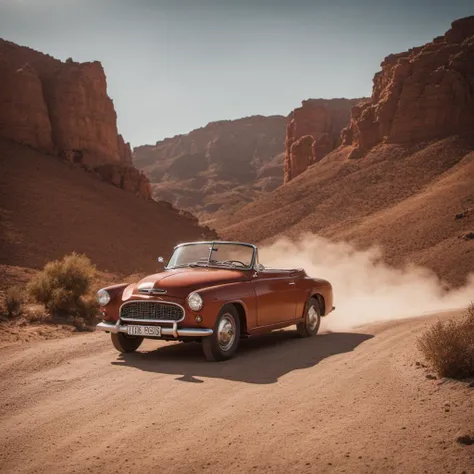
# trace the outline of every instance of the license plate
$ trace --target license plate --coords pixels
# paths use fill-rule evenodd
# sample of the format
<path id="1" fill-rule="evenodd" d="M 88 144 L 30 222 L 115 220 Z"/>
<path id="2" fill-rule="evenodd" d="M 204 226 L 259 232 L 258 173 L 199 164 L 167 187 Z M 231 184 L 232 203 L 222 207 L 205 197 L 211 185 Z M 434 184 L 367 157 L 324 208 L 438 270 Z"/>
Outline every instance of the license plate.
<path id="1" fill-rule="evenodd" d="M 135 336 L 142 336 L 161 337 L 161 326 L 150 326 L 132 325 L 128 325 L 127 328 L 127 334 Z"/>

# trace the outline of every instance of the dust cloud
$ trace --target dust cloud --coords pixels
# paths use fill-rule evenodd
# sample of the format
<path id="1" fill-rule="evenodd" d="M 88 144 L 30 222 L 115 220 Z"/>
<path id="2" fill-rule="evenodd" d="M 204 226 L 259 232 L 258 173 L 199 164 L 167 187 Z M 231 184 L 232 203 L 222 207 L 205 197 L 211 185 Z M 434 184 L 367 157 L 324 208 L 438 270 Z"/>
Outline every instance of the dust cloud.
<path id="1" fill-rule="evenodd" d="M 324 329 L 330 331 L 345 330 L 368 323 L 393 320 L 422 315 L 440 311 L 467 307 L 474 298 L 474 273 L 470 275 L 465 285 L 457 289 L 453 289 L 441 281 L 434 272 L 426 268 L 410 265 L 400 269 L 394 268 L 384 263 L 381 249 L 374 247 L 365 251 L 356 250 L 348 243 L 335 243 L 319 236 L 307 234 L 296 241 L 284 238 L 271 245 L 259 249 L 259 261 L 266 266 L 278 268 L 304 268 L 309 276 L 329 280 L 333 286 L 336 310 L 324 322 Z"/>

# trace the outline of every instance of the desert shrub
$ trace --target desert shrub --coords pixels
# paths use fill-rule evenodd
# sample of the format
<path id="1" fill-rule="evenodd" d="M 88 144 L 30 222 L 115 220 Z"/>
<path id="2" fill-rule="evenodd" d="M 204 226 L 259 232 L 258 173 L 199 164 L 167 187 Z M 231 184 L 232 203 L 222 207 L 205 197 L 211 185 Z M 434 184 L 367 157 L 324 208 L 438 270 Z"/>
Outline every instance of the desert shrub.
<path id="1" fill-rule="evenodd" d="M 8 317 L 13 318 L 18 317 L 22 312 L 24 301 L 25 292 L 19 287 L 15 286 L 9 288 L 6 292 L 4 300 L 5 309 Z"/>
<path id="2" fill-rule="evenodd" d="M 86 256 L 73 252 L 72 254 L 66 255 L 63 259 L 50 262 L 45 265 L 44 269 L 32 278 L 28 285 L 28 292 L 31 298 L 37 302 L 44 304 L 49 312 L 54 315 L 70 315 L 74 316 L 82 314 L 87 306 L 84 297 L 88 292 L 96 271 L 95 267 Z"/>
<path id="3" fill-rule="evenodd" d="M 451 319 L 445 322 L 439 321 L 429 328 L 418 340 L 418 346 L 426 359 L 432 366 L 435 371 L 442 377 L 462 378 L 474 375 L 474 306 L 472 303 L 464 317 L 455 319 Z"/>

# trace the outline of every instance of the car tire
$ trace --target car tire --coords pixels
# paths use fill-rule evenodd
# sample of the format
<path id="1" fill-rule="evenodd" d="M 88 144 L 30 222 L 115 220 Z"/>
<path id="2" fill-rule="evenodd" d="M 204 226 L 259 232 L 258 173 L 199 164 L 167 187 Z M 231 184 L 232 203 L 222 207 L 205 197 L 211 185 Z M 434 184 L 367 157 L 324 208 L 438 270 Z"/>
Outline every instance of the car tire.
<path id="1" fill-rule="evenodd" d="M 227 360 L 233 357 L 238 348 L 240 340 L 240 319 L 237 311 L 233 305 L 226 305 L 220 311 L 213 329 L 213 334 L 202 338 L 202 346 L 205 357 L 209 361 L 220 361 Z"/>
<path id="2" fill-rule="evenodd" d="M 116 350 L 122 353 L 130 353 L 136 351 L 143 341 L 144 337 L 134 336 L 128 336 L 122 333 L 118 333 L 114 334 L 112 332 L 111 339 L 113 344 Z"/>
<path id="3" fill-rule="evenodd" d="M 318 332 L 320 326 L 321 320 L 321 311 L 319 303 L 316 298 L 310 298 L 306 306 L 306 308 L 303 322 L 297 324 L 297 332 L 299 336 L 304 337 L 310 337 L 315 336 Z"/>

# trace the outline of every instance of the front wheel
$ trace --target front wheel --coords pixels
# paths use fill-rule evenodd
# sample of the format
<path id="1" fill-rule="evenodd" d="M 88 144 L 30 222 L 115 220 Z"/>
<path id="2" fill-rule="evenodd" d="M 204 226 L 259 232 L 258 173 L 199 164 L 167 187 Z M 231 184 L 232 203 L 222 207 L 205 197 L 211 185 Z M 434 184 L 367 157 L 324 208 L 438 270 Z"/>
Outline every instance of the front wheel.
<path id="1" fill-rule="evenodd" d="M 111 339 L 114 346 L 119 352 L 124 353 L 128 353 L 136 351 L 143 341 L 144 337 L 134 336 L 128 336 L 122 333 L 115 333 L 117 334 L 111 333 Z"/>
<path id="2" fill-rule="evenodd" d="M 227 305 L 222 308 L 219 314 L 214 327 L 213 335 L 204 337 L 202 341 L 203 352 L 207 360 L 212 361 L 222 361 L 232 358 L 238 348 L 240 337 L 240 319 L 235 307 L 231 305 Z"/>
<path id="3" fill-rule="evenodd" d="M 297 324 L 297 330 L 298 334 L 302 337 L 311 337 L 316 335 L 319 329 L 321 321 L 321 312 L 319 303 L 316 298 L 310 298 L 306 306 L 306 310 L 304 320 L 303 322 Z"/>

